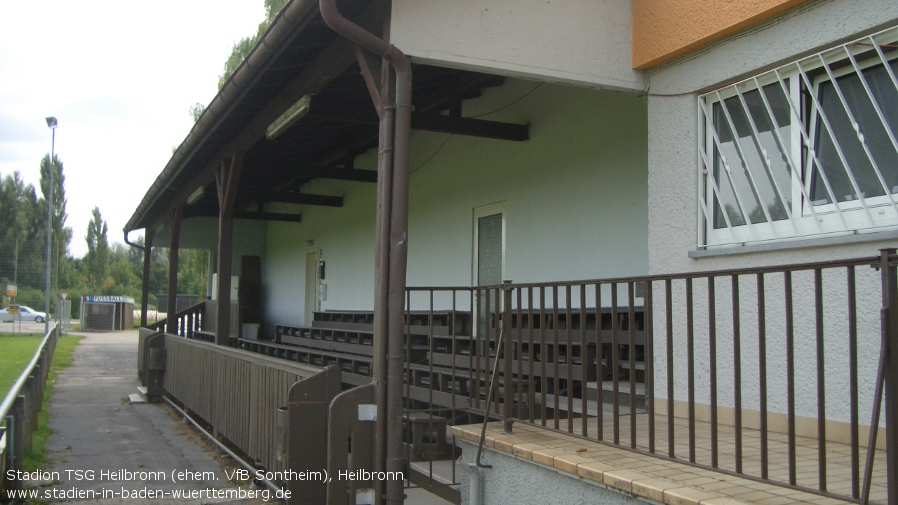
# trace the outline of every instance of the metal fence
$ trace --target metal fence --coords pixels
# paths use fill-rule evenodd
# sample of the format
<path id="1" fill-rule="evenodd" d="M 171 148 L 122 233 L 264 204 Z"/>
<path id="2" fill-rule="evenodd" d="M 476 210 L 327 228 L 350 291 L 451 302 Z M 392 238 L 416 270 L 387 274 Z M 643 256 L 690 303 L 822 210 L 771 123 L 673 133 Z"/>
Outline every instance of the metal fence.
<path id="1" fill-rule="evenodd" d="M 488 418 L 531 423 L 574 435 L 736 475 L 855 501 L 887 498 L 885 427 L 878 419 L 885 366 L 882 335 L 898 331 L 880 316 L 896 298 L 878 296 L 895 290 L 894 251 L 885 251 L 881 257 L 765 268 L 571 282 L 518 284 L 471 288 L 409 288 L 407 301 L 410 326 L 416 314 L 431 318 L 442 312 L 469 311 L 472 331 L 460 334 L 433 323 L 427 339 L 416 340 L 415 332 L 408 331 L 406 384 L 429 389 L 429 395 L 406 395 L 409 412 L 425 412 L 441 422 L 453 422 L 437 395 L 458 395 Z M 873 472 L 874 457 L 880 470 Z"/>
<path id="2" fill-rule="evenodd" d="M 19 471 L 23 470 L 24 454 L 32 448 L 32 433 L 37 427 L 37 415 L 41 408 L 51 362 L 60 333 L 58 324 L 54 324 L 39 345 L 32 359 L 18 378 L 0 405 L 0 419 L 4 423 L 0 429 L 0 490 L 5 494 L 8 490 L 21 489 L 22 479 L 7 479 L 7 470 Z"/>
<path id="3" fill-rule="evenodd" d="M 893 500 L 888 483 L 896 468 L 895 451 L 885 449 L 898 419 L 898 400 L 886 401 L 885 422 L 879 420 L 884 391 L 898 392 L 898 352 L 894 364 L 886 364 L 888 342 L 898 342 L 898 325 L 888 315 L 898 313 L 898 277 L 895 250 L 884 250 L 879 257 L 771 267 L 596 280 L 472 287 L 417 287 L 407 289 L 404 439 L 411 481 L 438 491 L 458 483 L 452 462 L 459 455 L 446 426 L 493 420 L 530 423 L 564 433 L 734 475 L 857 502 Z M 343 383 L 367 385 L 372 354 L 371 312 L 319 312 L 312 327 L 278 326 L 276 341 L 239 341 L 244 349 L 268 355 L 273 363 L 283 360 L 342 368 Z M 191 366 L 189 375 L 176 379 L 166 374 L 166 387 L 207 390 L 213 386 L 193 387 L 191 381 L 212 381 L 210 373 Z M 197 320 L 179 314 L 176 330 L 188 333 Z M 203 393 L 195 401 L 233 402 L 234 394 L 216 397 Z M 219 422 L 232 422 L 244 414 L 224 409 Z M 170 338 L 173 344 L 197 346 L 200 342 Z M 443 495 L 457 502 L 457 489 Z"/>

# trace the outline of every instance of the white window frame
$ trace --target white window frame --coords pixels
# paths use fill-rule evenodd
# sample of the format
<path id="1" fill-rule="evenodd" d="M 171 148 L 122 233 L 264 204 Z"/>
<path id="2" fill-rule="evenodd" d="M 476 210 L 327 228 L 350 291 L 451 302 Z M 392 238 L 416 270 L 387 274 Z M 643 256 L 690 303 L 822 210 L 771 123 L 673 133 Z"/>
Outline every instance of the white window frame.
<path id="1" fill-rule="evenodd" d="M 838 219 L 838 211 L 861 211 L 866 208 L 871 210 L 878 207 L 891 206 L 894 210 L 895 217 L 898 218 L 898 208 L 896 204 L 898 197 L 894 191 L 887 191 L 885 195 L 858 199 L 813 206 L 813 211 L 824 219 Z M 871 58 L 861 62 L 853 61 L 851 66 L 846 67 L 823 74 L 814 79 L 812 97 L 814 101 L 811 105 L 809 135 L 811 139 L 816 139 L 818 125 L 821 115 L 817 113 L 819 108 L 820 86 L 824 83 L 852 73 L 856 73 L 856 69 L 865 70 L 882 62 L 877 58 Z M 807 156 L 804 170 L 806 175 L 806 193 L 810 195 L 812 179 L 811 174 L 814 160 L 811 156 Z M 851 224 L 863 217 L 858 215 L 858 212 L 850 212 L 845 215 L 846 219 L 854 218 Z M 884 55 L 890 62 L 898 57 L 898 51 L 892 51 Z M 810 209 L 806 209 L 802 216 L 811 216 Z M 863 222 L 857 222 L 856 226 L 862 226 Z M 804 207 L 812 207 L 808 205 Z"/>
<path id="2" fill-rule="evenodd" d="M 833 235 L 863 233 L 898 227 L 898 194 L 887 190 L 885 195 L 840 202 L 830 196 L 835 203 L 810 205 L 810 193 L 816 153 L 813 148 L 817 140 L 821 109 L 818 102 L 821 84 L 884 62 L 894 84 L 898 87 L 898 81 L 888 63 L 898 58 L 898 49 L 881 47 L 898 41 L 898 27 L 893 27 L 699 96 L 698 109 L 698 247 L 705 248 Z M 751 130 L 750 142 L 762 139 L 743 95 L 768 85 L 780 86 L 789 104 L 789 127 L 784 135 L 777 126 L 772 109 L 764 92 L 759 92 L 766 110 L 778 151 L 772 154 L 753 146 L 748 156 L 744 154 L 735 125 L 723 101 L 737 96 Z M 749 210 L 740 200 L 743 196 L 728 174 L 733 165 L 744 171 L 752 203 L 759 203 L 754 194 L 758 191 L 754 176 L 773 174 L 770 158 L 783 154 L 790 174 L 788 188 L 778 187 L 776 177 L 768 177 L 776 197 L 791 197 L 791 205 L 783 205 L 787 218 L 773 221 L 763 202 L 760 206 L 767 222 L 749 223 Z M 728 187 L 746 224 L 733 225 L 725 209 L 721 211 L 724 227 L 714 228 L 716 202 L 725 183 Z M 722 162 L 716 161 L 722 143 L 714 126 L 715 107 L 719 107 L 732 134 L 738 158 L 732 161 L 720 153 Z M 743 169 L 753 152 L 760 161 L 747 170 Z M 878 53 L 860 62 L 856 56 L 874 50 Z M 829 66 L 841 60 L 848 64 L 834 70 Z M 880 120 L 885 121 L 878 104 L 873 101 Z M 893 147 L 898 151 L 893 132 L 889 132 Z M 878 171 L 879 181 L 884 184 L 881 166 Z M 874 168 L 875 164 L 869 150 L 865 150 Z M 834 85 L 833 89 L 845 105 L 840 93 Z M 857 189 L 853 174 L 848 176 Z M 821 72 L 809 78 L 808 72 Z M 838 143 L 834 140 L 838 152 L 842 156 Z M 719 162 L 718 175 L 714 175 Z"/>

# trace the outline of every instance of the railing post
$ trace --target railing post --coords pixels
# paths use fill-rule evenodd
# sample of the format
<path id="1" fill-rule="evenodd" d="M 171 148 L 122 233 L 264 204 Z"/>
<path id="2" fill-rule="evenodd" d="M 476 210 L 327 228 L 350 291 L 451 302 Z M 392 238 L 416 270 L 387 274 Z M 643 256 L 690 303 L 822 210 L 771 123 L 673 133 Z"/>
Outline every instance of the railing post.
<path id="1" fill-rule="evenodd" d="M 35 379 L 35 387 L 32 397 L 35 403 L 34 425 L 36 430 L 38 424 L 37 417 L 37 412 L 41 410 L 44 390 L 46 381 L 46 375 L 43 373 L 44 369 L 42 366 L 43 360 L 43 350 L 41 354 L 41 359 L 39 359 L 33 370 L 33 376 Z"/>
<path id="2" fill-rule="evenodd" d="M 35 377 L 32 375 L 26 379 L 24 387 L 21 391 L 24 402 L 23 431 L 22 435 L 23 439 L 23 452 L 30 452 L 33 447 L 33 432 L 37 425 L 37 412 L 39 407 L 35 405 Z"/>
<path id="3" fill-rule="evenodd" d="M 883 328 L 882 334 L 886 341 L 883 346 L 887 355 L 885 370 L 885 409 L 886 431 L 886 448 L 888 499 L 889 505 L 898 505 L 898 324 L 894 323 L 898 315 L 898 283 L 896 283 L 896 267 L 892 260 L 896 252 L 895 248 L 880 249 L 880 270 L 882 278 L 883 324 L 887 327 Z"/>
<path id="4" fill-rule="evenodd" d="M 511 323 L 512 288 L 510 279 L 503 281 L 503 293 L 502 322 L 501 331 L 504 336 L 503 344 L 504 348 L 504 431 L 508 434 L 512 434 L 512 419 L 514 415 L 514 383 L 512 375 L 512 362 L 513 358 L 511 330 L 513 326 Z"/>
<path id="5" fill-rule="evenodd" d="M 11 411 L 11 422 L 8 423 L 8 427 L 11 427 L 11 469 L 16 470 L 22 470 L 24 461 L 24 446 L 25 438 L 24 434 L 26 421 L 26 404 L 24 395 L 19 395 L 14 402 Z M 12 479 L 11 487 L 14 489 L 22 489 L 22 479 Z"/>

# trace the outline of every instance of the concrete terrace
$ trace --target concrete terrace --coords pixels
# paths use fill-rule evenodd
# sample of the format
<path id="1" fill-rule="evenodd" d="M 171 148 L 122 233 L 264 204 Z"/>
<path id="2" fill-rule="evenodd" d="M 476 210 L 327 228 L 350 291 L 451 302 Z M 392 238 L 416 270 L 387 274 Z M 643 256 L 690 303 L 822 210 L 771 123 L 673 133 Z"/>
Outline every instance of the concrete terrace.
<path id="1" fill-rule="evenodd" d="M 667 505 L 734 505 L 751 503 L 762 505 L 834 505 L 852 503 L 813 493 L 697 467 L 551 430 L 553 423 L 550 418 L 548 428 L 520 423 L 514 424 L 512 435 L 504 434 L 500 421 L 488 426 L 484 447 L 545 467 L 552 468 L 573 478 Z M 846 444 L 827 441 L 827 490 L 834 493 L 851 495 L 851 447 Z M 797 485 L 816 489 L 818 482 L 817 439 L 798 436 L 796 440 Z M 788 479 L 788 446 L 785 434 L 770 432 L 768 442 L 770 478 L 781 480 Z M 760 476 L 760 431 L 743 428 L 743 472 Z M 871 503 L 884 503 L 888 500 L 885 466 L 885 451 L 877 449 L 870 496 Z M 720 425 L 719 467 L 732 473 L 735 469 L 734 427 Z M 696 421 L 696 463 L 711 465 L 710 423 Z M 680 458 L 688 458 L 688 421 L 677 417 L 674 423 L 675 454 Z M 656 415 L 656 451 L 666 456 L 668 441 L 666 416 Z M 455 436 L 474 444 L 479 442 L 482 425 L 455 426 L 451 429 Z M 648 423 L 646 414 L 637 414 L 637 449 L 648 451 Z M 630 416 L 622 416 L 620 424 L 620 444 L 630 446 Z M 610 440 L 613 432 L 613 422 L 606 416 L 604 426 L 604 440 Z M 591 417 L 586 430 L 594 438 L 597 431 L 597 420 Z M 574 433 L 581 434 L 580 419 L 575 419 Z M 566 429 L 567 420 L 561 420 L 560 429 Z M 862 446 L 861 457 L 867 452 Z M 863 462 L 860 469 L 863 479 Z"/>

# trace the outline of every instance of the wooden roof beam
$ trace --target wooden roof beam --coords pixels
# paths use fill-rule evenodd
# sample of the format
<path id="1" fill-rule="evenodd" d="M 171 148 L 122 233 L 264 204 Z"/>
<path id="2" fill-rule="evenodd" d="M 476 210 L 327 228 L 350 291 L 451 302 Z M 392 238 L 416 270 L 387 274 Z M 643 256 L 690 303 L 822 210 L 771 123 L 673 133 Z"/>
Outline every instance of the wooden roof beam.
<path id="1" fill-rule="evenodd" d="M 297 193 L 282 193 L 273 195 L 266 199 L 264 203 L 284 203 L 334 207 L 342 207 L 344 202 L 343 197 L 337 196 L 309 194 L 295 192 Z"/>
<path id="2" fill-rule="evenodd" d="M 269 212 L 241 211 L 234 211 L 234 219 L 261 220 L 266 221 L 289 222 L 294 222 L 298 223 L 302 222 L 302 214 L 275 213 Z"/>
<path id="3" fill-rule="evenodd" d="M 288 222 L 301 222 L 301 214 L 280 213 L 248 210 L 234 210 L 232 214 L 232 218 L 237 219 Z M 201 209 L 185 208 L 184 218 L 205 217 L 218 218 L 218 212 L 210 208 Z"/>
<path id="4" fill-rule="evenodd" d="M 412 112 L 412 128 L 416 130 L 437 132 L 496 139 L 500 140 L 521 141 L 529 140 L 529 125 L 525 125 L 445 115 L 435 112 Z M 320 102 L 313 100 L 308 116 L 320 119 L 357 124 L 367 124 L 376 126 L 379 118 L 372 108 L 334 103 Z"/>
<path id="5" fill-rule="evenodd" d="M 338 180 L 360 182 L 377 183 L 377 172 L 373 170 L 366 170 L 342 167 L 323 167 L 317 168 L 309 172 L 309 178 L 317 178 Z"/>
<path id="6" fill-rule="evenodd" d="M 412 129 L 419 130 L 495 139 L 499 140 L 520 141 L 529 140 L 529 125 L 525 125 L 444 115 L 437 113 L 412 113 Z"/>

